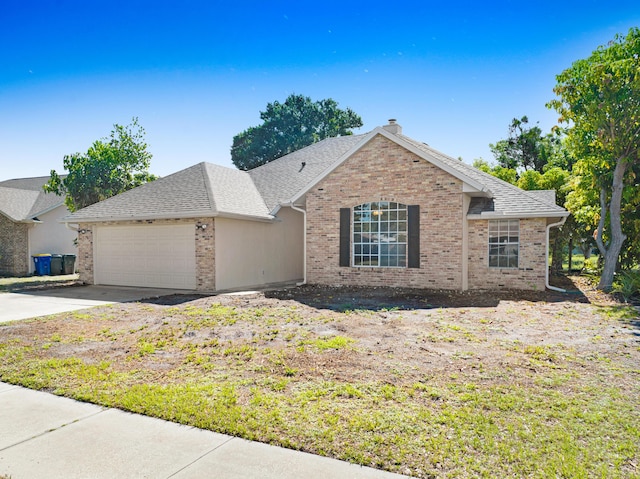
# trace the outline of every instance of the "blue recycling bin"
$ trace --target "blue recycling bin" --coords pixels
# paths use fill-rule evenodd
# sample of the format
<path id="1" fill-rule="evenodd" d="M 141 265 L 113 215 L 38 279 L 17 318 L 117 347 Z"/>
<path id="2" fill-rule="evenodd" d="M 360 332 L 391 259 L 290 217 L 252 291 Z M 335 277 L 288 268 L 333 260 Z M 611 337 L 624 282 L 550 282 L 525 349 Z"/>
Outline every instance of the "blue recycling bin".
<path id="1" fill-rule="evenodd" d="M 35 269 L 36 274 L 41 276 L 46 275 L 51 275 L 51 254 L 40 254 L 38 255 L 34 255 L 33 257 Z"/>

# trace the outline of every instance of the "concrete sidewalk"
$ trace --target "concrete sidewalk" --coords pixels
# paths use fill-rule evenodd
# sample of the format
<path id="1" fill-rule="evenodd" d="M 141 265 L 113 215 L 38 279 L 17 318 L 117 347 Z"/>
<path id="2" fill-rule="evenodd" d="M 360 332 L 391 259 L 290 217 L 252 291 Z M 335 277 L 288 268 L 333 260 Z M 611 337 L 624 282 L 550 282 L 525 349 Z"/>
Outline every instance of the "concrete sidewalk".
<path id="1" fill-rule="evenodd" d="M 244 440 L 156 419 L 80 402 L 0 382 L 0 475 L 9 475 L 13 479 L 42 478 L 52 479 L 123 478 L 169 478 L 184 479 L 217 478 L 304 479 L 320 478 L 389 479 L 406 477 L 327 458 Z"/>

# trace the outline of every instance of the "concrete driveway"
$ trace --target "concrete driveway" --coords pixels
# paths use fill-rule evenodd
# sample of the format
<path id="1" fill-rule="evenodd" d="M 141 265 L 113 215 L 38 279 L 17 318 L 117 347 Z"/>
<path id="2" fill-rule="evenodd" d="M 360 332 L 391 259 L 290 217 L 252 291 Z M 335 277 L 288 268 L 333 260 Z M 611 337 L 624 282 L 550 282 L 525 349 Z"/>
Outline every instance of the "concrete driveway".
<path id="1" fill-rule="evenodd" d="M 12 321 L 83 309 L 100 305 L 122 302 L 128 302 L 174 294 L 194 293 L 192 291 L 148 288 L 120 287 L 113 286 L 75 286 L 43 290 L 12 293 L 0 293 L 0 322 Z"/>

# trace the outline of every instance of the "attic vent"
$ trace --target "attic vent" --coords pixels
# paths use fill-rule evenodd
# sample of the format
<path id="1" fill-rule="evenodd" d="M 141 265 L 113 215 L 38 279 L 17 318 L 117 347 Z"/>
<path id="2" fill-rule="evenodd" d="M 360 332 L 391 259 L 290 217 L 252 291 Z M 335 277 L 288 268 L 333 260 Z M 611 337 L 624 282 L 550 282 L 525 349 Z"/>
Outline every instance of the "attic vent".
<path id="1" fill-rule="evenodd" d="M 398 124 L 397 124 L 395 119 L 388 119 L 389 123 L 388 125 L 384 125 L 383 128 L 390 133 L 397 135 L 402 133 L 402 127 Z"/>

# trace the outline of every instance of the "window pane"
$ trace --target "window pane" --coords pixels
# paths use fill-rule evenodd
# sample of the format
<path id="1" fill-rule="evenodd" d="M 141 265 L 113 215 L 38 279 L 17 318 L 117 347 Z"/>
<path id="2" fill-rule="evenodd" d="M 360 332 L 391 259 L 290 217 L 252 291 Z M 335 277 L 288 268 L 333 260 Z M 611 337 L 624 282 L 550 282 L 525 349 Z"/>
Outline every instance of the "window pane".
<path id="1" fill-rule="evenodd" d="M 512 268 L 518 268 L 519 244 L 519 220 L 491 220 L 489 223 L 489 267 Z"/>
<path id="2" fill-rule="evenodd" d="M 353 264 L 360 266 L 371 266 L 406 267 L 407 215 L 407 206 L 396 202 L 381 201 L 377 202 L 365 203 L 353 207 Z"/>

